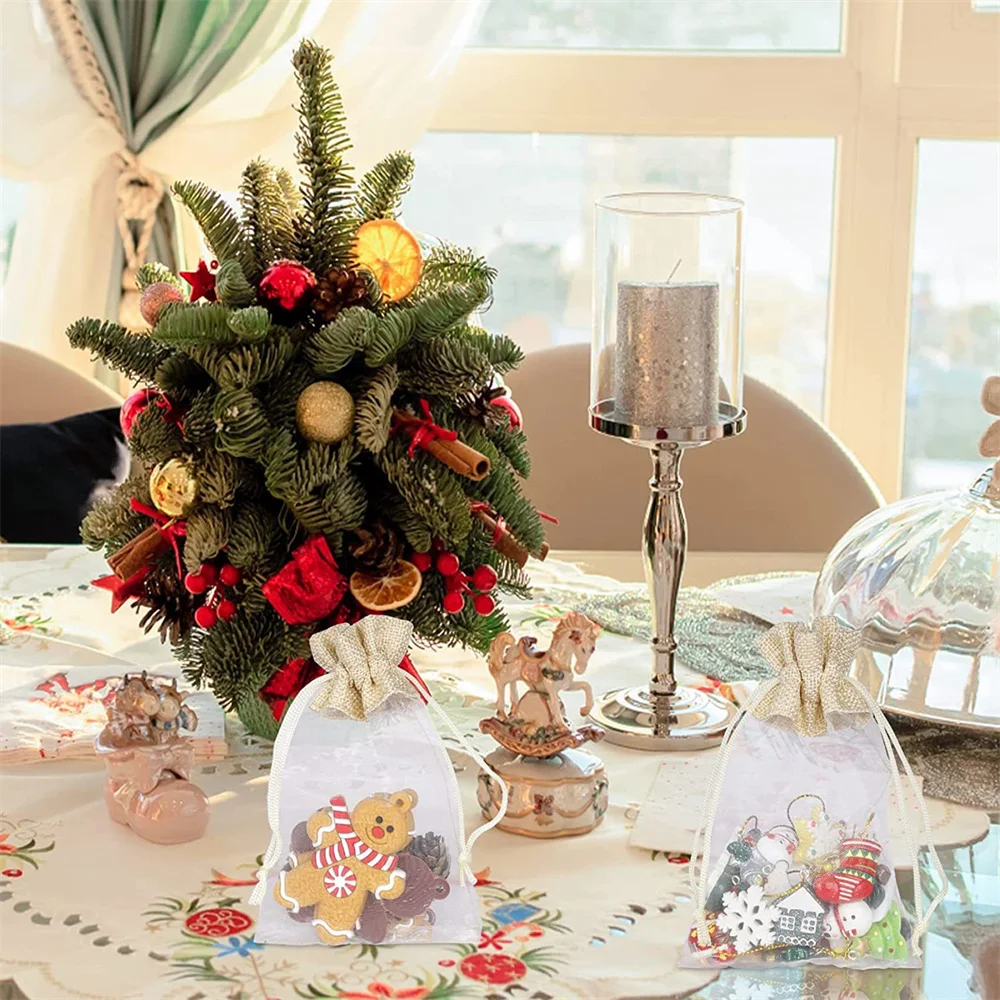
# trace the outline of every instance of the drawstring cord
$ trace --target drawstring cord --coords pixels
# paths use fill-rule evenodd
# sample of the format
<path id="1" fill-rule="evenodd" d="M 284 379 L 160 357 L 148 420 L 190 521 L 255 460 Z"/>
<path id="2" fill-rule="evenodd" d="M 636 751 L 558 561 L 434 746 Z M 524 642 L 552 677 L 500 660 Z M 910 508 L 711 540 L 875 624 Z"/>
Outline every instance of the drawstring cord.
<path id="1" fill-rule="evenodd" d="M 855 679 L 850 679 L 872 712 L 880 731 L 893 775 L 897 799 L 907 845 L 912 861 L 916 923 L 911 934 L 911 945 L 914 956 L 919 958 L 922 953 L 919 941 L 926 932 L 932 913 L 943 900 L 947 892 L 947 878 L 933 843 L 931 820 L 919 784 L 893 730 L 880 707 L 865 687 Z M 939 888 L 927 909 L 923 910 L 921 874 L 919 864 L 919 841 L 914 840 L 908 816 L 899 768 L 901 762 L 919 808 L 922 825 L 927 841 L 927 848 L 939 882 Z"/>
<path id="2" fill-rule="evenodd" d="M 498 782 L 501 790 L 501 800 L 500 807 L 492 819 L 476 828 L 465 842 L 459 859 L 460 885 L 467 878 L 474 883 L 475 877 L 471 867 L 471 854 L 474 844 L 481 836 L 495 827 L 503 818 L 508 807 L 509 793 L 506 782 L 487 764 L 485 760 L 461 732 L 450 717 L 432 698 L 428 704 L 460 743 L 463 750 L 470 757 L 490 776 Z M 461 828 L 464 834 L 464 815 L 457 783 L 453 776 L 453 787 L 461 823 Z"/>

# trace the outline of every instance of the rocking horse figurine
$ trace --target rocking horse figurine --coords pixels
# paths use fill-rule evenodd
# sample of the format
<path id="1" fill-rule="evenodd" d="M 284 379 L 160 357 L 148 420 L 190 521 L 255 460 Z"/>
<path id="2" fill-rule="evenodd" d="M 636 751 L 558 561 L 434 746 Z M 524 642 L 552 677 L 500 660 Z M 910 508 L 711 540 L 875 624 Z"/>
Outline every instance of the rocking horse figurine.
<path id="1" fill-rule="evenodd" d="M 573 730 L 567 722 L 561 699 L 562 692 L 584 691 L 585 703 L 580 710 L 581 716 L 587 716 L 594 705 L 591 684 L 576 678 L 585 672 L 601 628 L 579 612 L 569 612 L 558 622 L 548 651 L 537 650 L 535 637 L 524 637 L 517 641 L 511 633 L 501 633 L 491 643 L 489 653 L 489 669 L 497 688 L 497 717 L 482 721 L 480 728 L 507 749 L 526 756 L 546 757 L 591 740 L 597 741 L 603 737 L 603 730 L 589 725 Z M 528 686 L 526 692 L 518 694 L 518 683 Z"/>
<path id="2" fill-rule="evenodd" d="M 590 684 L 582 679 L 594 650 L 601 628 L 581 613 L 567 612 L 557 624 L 548 650 L 538 650 L 535 637 L 518 638 L 503 632 L 492 641 L 489 652 L 489 669 L 497 688 L 497 716 L 482 720 L 479 727 L 502 747 L 487 756 L 487 763 L 508 787 L 509 804 L 499 829 L 534 837 L 555 837 L 586 833 L 600 822 L 608 802 L 608 783 L 600 759 L 579 747 L 589 741 L 598 741 L 605 735 L 602 729 L 590 725 L 574 728 L 569 724 L 561 698 L 562 693 L 580 691 L 585 695 L 580 715 L 587 717 L 594 703 Z M 492 818 L 499 809 L 502 794 L 494 776 L 484 770 L 479 773 L 478 801 L 485 817 Z"/>

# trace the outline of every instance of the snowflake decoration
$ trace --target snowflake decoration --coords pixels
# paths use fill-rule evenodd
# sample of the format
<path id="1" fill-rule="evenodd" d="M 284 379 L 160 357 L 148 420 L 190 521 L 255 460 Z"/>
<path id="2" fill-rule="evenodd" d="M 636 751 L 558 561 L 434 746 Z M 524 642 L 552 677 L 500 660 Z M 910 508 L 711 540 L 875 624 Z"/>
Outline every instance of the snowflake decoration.
<path id="1" fill-rule="evenodd" d="M 732 936 L 738 953 L 744 953 L 755 947 L 768 946 L 775 942 L 772 926 L 778 915 L 777 910 L 764 899 L 763 887 L 759 885 L 752 885 L 742 892 L 729 891 L 723 897 L 724 913 L 717 918 L 717 925 Z"/>

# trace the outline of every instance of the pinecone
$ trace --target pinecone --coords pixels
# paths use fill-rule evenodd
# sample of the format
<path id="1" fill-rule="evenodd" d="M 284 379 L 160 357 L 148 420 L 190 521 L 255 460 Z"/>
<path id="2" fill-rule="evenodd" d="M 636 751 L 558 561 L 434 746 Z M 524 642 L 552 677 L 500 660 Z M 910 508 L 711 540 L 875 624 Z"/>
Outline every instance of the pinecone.
<path id="1" fill-rule="evenodd" d="M 147 632 L 158 629 L 161 642 L 175 644 L 194 627 L 195 599 L 178 580 L 175 568 L 172 561 L 167 569 L 157 565 L 143 582 L 145 594 L 133 601 L 133 607 L 150 608 L 139 620 L 140 626 Z"/>
<path id="2" fill-rule="evenodd" d="M 354 531 L 357 541 L 350 549 L 357 568 L 386 573 L 403 555 L 404 547 L 395 532 L 383 522 L 378 521 Z"/>
<path id="3" fill-rule="evenodd" d="M 443 837 L 432 832 L 414 836 L 404 851 L 413 855 L 423 861 L 438 877 L 447 878 L 450 871 L 450 861 L 447 847 Z"/>
<path id="4" fill-rule="evenodd" d="M 456 399 L 456 408 L 464 415 L 473 420 L 479 421 L 486 430 L 491 430 L 499 426 L 504 426 L 502 420 L 503 412 L 492 405 L 493 400 L 503 396 L 506 391 L 503 386 L 497 387 L 487 387 L 477 392 L 471 392 L 463 394 Z"/>
<path id="5" fill-rule="evenodd" d="M 319 277 L 313 294 L 312 309 L 320 323 L 330 323 L 342 310 L 352 306 L 368 304 L 368 285 L 364 278 L 356 272 L 334 268 L 323 277 Z"/>

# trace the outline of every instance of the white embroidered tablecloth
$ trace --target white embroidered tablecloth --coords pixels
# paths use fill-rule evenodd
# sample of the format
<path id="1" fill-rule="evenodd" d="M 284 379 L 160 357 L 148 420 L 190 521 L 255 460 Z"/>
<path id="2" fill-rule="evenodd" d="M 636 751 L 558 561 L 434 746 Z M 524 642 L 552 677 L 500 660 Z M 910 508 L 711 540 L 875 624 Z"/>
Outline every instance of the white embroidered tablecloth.
<path id="1" fill-rule="evenodd" d="M 611 780 L 611 804 L 602 826 L 586 837 L 551 841 L 527 840 L 495 831 L 480 840 L 475 853 L 484 928 L 479 946 L 417 945 L 334 949 L 257 946 L 253 941 L 255 909 L 246 904 L 259 856 L 268 843 L 265 804 L 270 746 L 233 732 L 227 760 L 199 764 L 195 779 L 213 801 L 208 835 L 195 843 L 170 847 L 149 844 L 109 820 L 102 798 L 103 772 L 95 762 L 53 761 L 4 768 L 0 782 L 0 931 L 0 978 L 11 977 L 31 1000 L 44 998 L 285 1000 L 328 997 L 344 1000 L 436 1000 L 520 996 L 542 998 L 690 995 L 714 974 L 676 969 L 674 960 L 689 923 L 686 858 L 628 847 L 628 832 L 655 773 L 659 757 L 601 746 Z M 106 655 L 110 673 L 121 673 L 122 661 L 149 668 L 163 662 L 170 652 L 140 632 L 128 610 L 109 615 L 106 593 L 80 587 L 103 568 L 97 556 L 69 547 L 38 561 L 3 563 L 3 618 L 18 631 L 17 642 L 0 647 L 5 671 L 49 655 L 53 669 Z M 467 733 L 490 711 L 491 682 L 481 658 L 464 651 L 418 651 L 414 659 L 451 715 Z M 613 589 L 615 581 L 583 576 L 570 566 L 534 566 L 535 598 L 508 605 L 517 628 L 529 628 L 544 641 L 548 620 L 560 614 L 560 601 L 585 589 Z M 606 634 L 587 674 L 597 691 L 643 676 L 647 660 L 643 643 Z M 475 765 L 455 757 L 469 825 L 477 823 Z"/>
<path id="2" fill-rule="evenodd" d="M 686 997 L 695 994 L 715 977 L 709 972 L 676 969 L 676 958 L 690 920 L 687 856 L 629 847 L 629 833 L 664 756 L 600 745 L 610 779 L 610 805 L 602 825 L 586 837 L 534 841 L 493 831 L 478 842 L 473 861 L 480 878 L 483 936 L 477 945 L 354 946 L 345 948 L 258 946 L 253 940 L 255 909 L 246 903 L 268 835 L 265 806 L 271 748 L 231 723 L 227 759 L 200 763 L 194 778 L 213 801 L 208 835 L 195 843 L 170 847 L 149 844 L 109 819 L 102 798 L 103 772 L 97 762 L 60 760 L 4 767 L 0 775 L 0 977 L 11 978 L 30 1000 L 85 997 L 106 1000 L 292 1000 L 299 997 L 347 1000 L 547 1000 Z M 109 674 L 120 674 L 124 663 L 147 668 L 162 664 L 170 651 L 140 632 L 127 609 L 110 616 L 105 592 L 83 586 L 104 568 L 100 558 L 79 548 L 62 548 L 32 562 L 0 562 L 0 618 L 7 640 L 0 648 L 0 670 L 49 663 L 54 673 L 80 662 L 92 667 L 105 659 Z M 491 711 L 492 684 L 482 658 L 462 650 L 418 651 L 413 660 L 453 719 L 485 751 L 491 744 L 475 727 Z M 532 564 L 533 599 L 507 602 L 515 630 L 534 632 L 544 646 L 550 622 L 583 596 L 618 589 L 616 581 L 583 574 L 570 565 Z M 648 647 L 636 640 L 605 633 L 586 675 L 598 692 L 640 680 L 648 668 Z M 478 823 L 475 764 L 455 756 L 468 826 Z M 681 679 L 714 687 L 718 684 L 681 668 Z"/>

